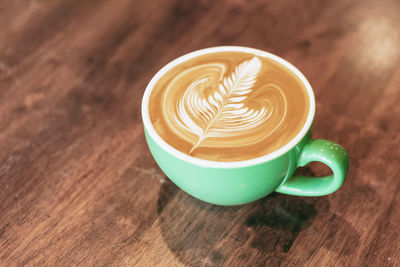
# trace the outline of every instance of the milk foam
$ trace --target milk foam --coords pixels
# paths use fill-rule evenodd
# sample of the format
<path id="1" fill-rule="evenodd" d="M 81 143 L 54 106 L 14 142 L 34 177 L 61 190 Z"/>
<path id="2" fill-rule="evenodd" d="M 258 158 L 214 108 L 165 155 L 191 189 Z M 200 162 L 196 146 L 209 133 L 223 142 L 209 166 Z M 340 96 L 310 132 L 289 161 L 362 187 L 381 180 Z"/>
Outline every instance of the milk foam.
<path id="1" fill-rule="evenodd" d="M 156 129 L 166 141 L 183 152 L 193 156 L 209 159 L 229 161 L 239 159 L 247 159 L 269 151 L 268 145 L 273 149 L 283 145 L 298 131 L 305 121 L 308 107 L 306 92 L 294 77 L 285 77 L 285 70 L 280 70 L 279 75 L 274 76 L 276 66 L 260 57 L 243 53 L 228 53 L 238 55 L 231 55 L 220 53 L 220 57 L 213 61 L 211 57 L 182 66 L 167 74 L 165 78 L 157 89 L 151 105 L 159 105 L 156 112 L 156 106 L 150 108 L 151 117 Z M 292 122 L 293 126 L 287 123 L 297 116 L 298 121 Z M 301 104 L 293 105 L 300 100 Z M 293 118 L 288 118 L 289 113 Z"/>

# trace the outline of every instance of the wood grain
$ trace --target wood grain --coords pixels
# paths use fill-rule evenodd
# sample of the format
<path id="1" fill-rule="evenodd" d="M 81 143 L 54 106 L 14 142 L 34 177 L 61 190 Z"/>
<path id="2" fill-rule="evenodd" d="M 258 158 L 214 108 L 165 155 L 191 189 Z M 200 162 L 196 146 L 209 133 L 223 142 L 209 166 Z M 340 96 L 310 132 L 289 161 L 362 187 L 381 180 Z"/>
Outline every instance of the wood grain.
<path id="1" fill-rule="evenodd" d="M 400 260 L 400 194 L 400 148 L 400 3 L 396 1 L 249 1 L 174 0 L 152 1 L 94 1 L 1 0 L 0 5 L 0 141 L 0 266 L 322 266 L 400 266 Z M 352 164 L 348 178 L 340 190 L 326 197 L 306 198 L 274 194 L 256 202 L 238 207 L 220 207 L 207 204 L 188 196 L 169 181 L 156 166 L 145 143 L 140 115 L 140 103 L 145 86 L 158 69 L 176 57 L 192 50 L 218 45 L 243 45 L 266 50 L 284 57 L 302 70 L 314 88 L 318 105 L 313 137 L 333 140 L 343 145 L 349 152 Z M 317 176 L 327 174 L 327 168 L 315 163 L 300 171 Z"/>

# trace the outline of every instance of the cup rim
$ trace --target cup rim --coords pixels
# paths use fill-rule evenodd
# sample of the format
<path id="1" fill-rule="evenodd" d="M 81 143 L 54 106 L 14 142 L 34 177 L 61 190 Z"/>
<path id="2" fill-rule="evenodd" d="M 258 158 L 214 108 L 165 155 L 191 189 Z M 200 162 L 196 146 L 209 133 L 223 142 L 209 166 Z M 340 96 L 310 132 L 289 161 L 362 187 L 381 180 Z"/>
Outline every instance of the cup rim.
<path id="1" fill-rule="evenodd" d="M 142 100 L 142 104 L 141 108 L 144 127 L 152 139 L 164 150 L 175 157 L 182 160 L 202 167 L 225 168 L 241 168 L 256 165 L 270 161 L 286 153 L 298 144 L 308 132 L 311 127 L 315 114 L 315 98 L 313 90 L 310 84 L 303 74 L 293 65 L 284 59 L 271 53 L 258 49 L 240 46 L 219 46 L 200 49 L 181 56 L 173 60 L 159 70 L 150 81 L 145 90 Z M 152 124 L 149 113 L 149 107 L 150 96 L 154 87 L 161 77 L 168 71 L 175 66 L 193 58 L 201 55 L 219 52 L 237 52 L 242 52 L 251 53 L 261 57 L 268 58 L 282 65 L 294 73 L 298 77 L 305 87 L 309 96 L 310 106 L 309 112 L 305 123 L 300 131 L 286 144 L 279 149 L 266 155 L 246 160 L 225 162 L 202 159 L 190 156 L 178 150 L 169 144 L 157 133 Z"/>

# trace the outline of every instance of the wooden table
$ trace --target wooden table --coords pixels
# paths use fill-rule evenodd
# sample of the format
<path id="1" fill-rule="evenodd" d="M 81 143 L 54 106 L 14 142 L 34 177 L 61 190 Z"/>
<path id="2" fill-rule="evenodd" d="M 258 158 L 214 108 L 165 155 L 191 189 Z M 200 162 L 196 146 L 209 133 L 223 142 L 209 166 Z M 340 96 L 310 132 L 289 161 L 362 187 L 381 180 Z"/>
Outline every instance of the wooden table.
<path id="1" fill-rule="evenodd" d="M 0 0 L 0 266 L 337 266 L 400 266 L 400 2 L 367 0 L 347 1 L 211 1 L 146 0 L 130 1 L 80 1 Z M 196 200 L 180 190 L 165 177 L 153 160 L 145 143 L 140 112 L 141 98 L 146 85 L 157 70 L 174 58 L 193 50 L 218 45 L 240 45 L 258 48 L 280 55 L 300 68 L 313 85 L 318 105 L 313 137 L 333 140 L 343 145 L 351 156 L 351 166 L 348 178 L 340 190 L 330 196 L 310 198 L 273 194 L 254 203 L 236 207 L 218 207 Z M 318 177 L 329 172 L 322 164 L 312 164 L 301 171 Z"/>

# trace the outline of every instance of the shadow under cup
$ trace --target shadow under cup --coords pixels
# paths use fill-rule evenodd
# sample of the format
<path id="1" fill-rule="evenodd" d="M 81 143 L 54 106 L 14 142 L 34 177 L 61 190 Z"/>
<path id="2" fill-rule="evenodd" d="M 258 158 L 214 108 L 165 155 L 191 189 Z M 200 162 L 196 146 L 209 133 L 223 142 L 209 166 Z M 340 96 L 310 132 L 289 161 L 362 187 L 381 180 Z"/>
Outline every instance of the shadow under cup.
<path id="1" fill-rule="evenodd" d="M 333 142 L 320 139 L 315 140 L 311 139 L 311 128 L 315 113 L 315 101 L 313 92 L 309 83 L 301 72 L 288 62 L 272 54 L 260 50 L 244 47 L 231 46 L 227 47 L 214 47 L 196 51 L 185 55 L 171 62 L 161 69 L 152 79 L 146 89 L 142 102 L 142 115 L 146 140 L 152 154 L 155 160 L 161 169 L 176 185 L 189 194 L 201 200 L 218 205 L 236 205 L 243 204 L 257 200 L 275 191 L 286 194 L 304 196 L 318 196 L 330 194 L 338 189 L 342 184 L 347 174 L 349 166 L 349 159 L 345 149 Z M 280 149 L 264 156 L 244 161 L 228 162 L 211 161 L 192 157 L 177 150 L 167 143 L 158 135 L 151 122 L 148 109 L 150 95 L 155 84 L 169 69 L 185 61 L 200 55 L 223 51 L 237 51 L 249 53 L 268 58 L 282 64 L 294 73 L 306 87 L 310 101 L 310 110 L 306 121 L 302 129 L 293 139 Z M 333 172 L 331 176 L 315 178 L 300 176 L 292 176 L 297 167 L 303 166 L 312 161 L 319 161 L 329 166 Z"/>

